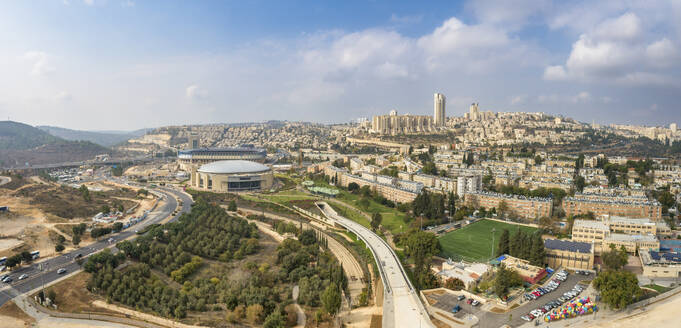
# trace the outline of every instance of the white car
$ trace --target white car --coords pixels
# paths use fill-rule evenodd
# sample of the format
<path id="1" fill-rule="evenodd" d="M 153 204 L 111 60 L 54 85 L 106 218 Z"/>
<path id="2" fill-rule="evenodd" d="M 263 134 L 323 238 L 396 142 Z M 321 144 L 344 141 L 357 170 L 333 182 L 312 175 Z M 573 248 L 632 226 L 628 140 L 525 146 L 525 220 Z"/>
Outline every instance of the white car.
<path id="1" fill-rule="evenodd" d="M 66 273 L 67 270 L 65 268 L 61 268 L 57 270 L 57 273 L 60 274 Z"/>
<path id="2" fill-rule="evenodd" d="M 27 274 L 23 274 L 17 279 L 21 280 L 25 279 L 29 276 Z"/>

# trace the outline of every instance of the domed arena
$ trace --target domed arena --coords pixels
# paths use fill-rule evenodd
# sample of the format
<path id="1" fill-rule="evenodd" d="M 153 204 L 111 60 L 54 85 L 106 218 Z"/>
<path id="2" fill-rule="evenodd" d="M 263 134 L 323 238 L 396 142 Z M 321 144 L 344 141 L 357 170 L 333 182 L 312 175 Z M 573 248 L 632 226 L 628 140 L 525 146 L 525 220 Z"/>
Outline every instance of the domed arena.
<path id="1" fill-rule="evenodd" d="M 196 169 L 192 169 L 191 180 L 191 186 L 195 189 L 216 192 L 230 192 L 269 190 L 273 184 L 273 175 L 272 171 L 268 166 L 255 162 L 243 160 L 224 160 L 205 164 Z"/>

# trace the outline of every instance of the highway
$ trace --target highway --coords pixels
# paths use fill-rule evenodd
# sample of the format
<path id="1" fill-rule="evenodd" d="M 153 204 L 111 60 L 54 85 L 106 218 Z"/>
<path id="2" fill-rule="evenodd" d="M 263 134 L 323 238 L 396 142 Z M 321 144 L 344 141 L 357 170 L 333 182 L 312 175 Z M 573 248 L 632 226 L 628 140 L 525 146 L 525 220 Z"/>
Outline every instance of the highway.
<path id="1" fill-rule="evenodd" d="M 118 233 L 104 236 L 101 240 L 94 243 L 55 257 L 33 263 L 14 270 L 9 275 L 13 280 L 10 284 L 0 283 L 0 306 L 16 296 L 30 291 L 61 277 L 56 271 L 61 268 L 66 269 L 68 273 L 82 269 L 74 260 L 78 253 L 84 258 L 107 247 L 113 247 L 117 242 L 135 235 L 137 230 L 141 230 L 147 226 L 159 222 L 172 215 L 178 205 L 176 197 L 182 201 L 182 208 L 170 221 L 177 219 L 182 213 L 189 212 L 193 201 L 187 194 L 168 187 L 157 187 L 153 191 L 164 195 L 165 204 L 151 212 L 148 218 Z M 27 274 L 28 278 L 21 280 L 17 278 L 23 274 Z M 1 275 L 8 274 L 4 271 Z M 109 238 L 113 239 L 110 243 Z"/>
<path id="2" fill-rule="evenodd" d="M 389 245 L 381 238 L 370 230 L 356 222 L 339 215 L 327 204 L 323 202 L 318 202 L 321 206 L 325 215 L 358 236 L 371 250 L 377 263 L 384 286 L 384 299 L 383 306 L 382 327 L 405 327 L 409 328 L 422 327 L 435 328 L 431 322 L 428 314 L 420 300 L 417 292 L 412 285 L 397 256 Z"/>

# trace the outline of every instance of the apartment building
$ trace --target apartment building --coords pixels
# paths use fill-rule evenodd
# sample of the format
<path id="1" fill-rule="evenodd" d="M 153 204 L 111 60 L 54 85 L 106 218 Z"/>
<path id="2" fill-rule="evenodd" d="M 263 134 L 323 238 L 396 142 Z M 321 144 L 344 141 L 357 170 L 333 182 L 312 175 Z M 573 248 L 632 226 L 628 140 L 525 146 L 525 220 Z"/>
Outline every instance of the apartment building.
<path id="1" fill-rule="evenodd" d="M 456 182 L 456 194 L 462 197 L 468 193 L 476 193 L 482 190 L 482 177 L 478 175 L 470 175 L 468 176 L 461 176 L 457 177 Z"/>
<path id="2" fill-rule="evenodd" d="M 397 111 L 392 110 L 389 115 L 381 115 L 372 117 L 371 131 L 372 133 L 393 135 L 400 134 L 419 133 L 432 131 L 434 126 L 433 117 L 429 116 L 409 115 L 397 115 Z"/>
<path id="3" fill-rule="evenodd" d="M 661 221 L 661 204 L 654 200 L 630 197 L 630 198 L 620 196 L 616 197 L 603 195 L 583 197 L 576 194 L 575 197 L 567 197 L 563 199 L 562 207 L 568 217 L 582 214 L 586 214 L 590 212 L 596 215 L 610 215 L 630 217 L 637 217 L 648 218 L 654 221 Z"/>
<path id="4" fill-rule="evenodd" d="M 362 176 L 350 174 L 341 170 L 337 169 L 328 169 L 328 172 L 339 175 L 339 184 L 343 187 L 347 187 L 351 183 L 357 183 L 360 187 L 367 186 L 389 200 L 398 203 L 404 203 L 413 201 L 418 195 L 423 187 L 420 183 L 402 180 L 390 177 L 362 172 Z"/>
<path id="5" fill-rule="evenodd" d="M 502 201 L 506 203 L 509 212 L 516 216 L 528 219 L 535 219 L 543 217 L 550 217 L 552 213 L 553 201 L 549 198 L 541 198 L 527 197 L 515 195 L 507 195 L 498 193 L 478 191 L 473 193 L 467 193 L 465 196 L 465 205 L 475 207 L 483 207 L 487 209 L 495 208 L 499 210 L 499 205 Z"/>
<path id="6" fill-rule="evenodd" d="M 609 227 L 604 223 L 600 221 L 584 220 L 574 220 L 572 231 L 572 240 L 578 242 L 593 243 L 596 248 L 596 252 L 600 254 L 602 242 L 610 232 Z"/>
<path id="7" fill-rule="evenodd" d="M 565 240 L 551 239 L 547 239 L 544 241 L 545 251 L 545 261 L 550 268 L 557 268 L 561 267 L 576 270 L 589 270 L 593 268 L 594 264 L 594 256 L 595 254 L 593 245 L 588 242 L 584 242 Z"/>

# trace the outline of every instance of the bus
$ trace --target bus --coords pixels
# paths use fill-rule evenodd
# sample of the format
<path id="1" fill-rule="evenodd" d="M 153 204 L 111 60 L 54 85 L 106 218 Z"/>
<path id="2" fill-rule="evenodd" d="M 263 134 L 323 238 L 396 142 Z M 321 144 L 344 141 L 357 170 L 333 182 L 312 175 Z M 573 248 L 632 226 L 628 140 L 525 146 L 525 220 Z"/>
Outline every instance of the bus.
<path id="1" fill-rule="evenodd" d="M 34 251 L 29 254 L 31 255 L 33 260 L 34 260 L 40 257 L 40 252 L 38 251 Z"/>

